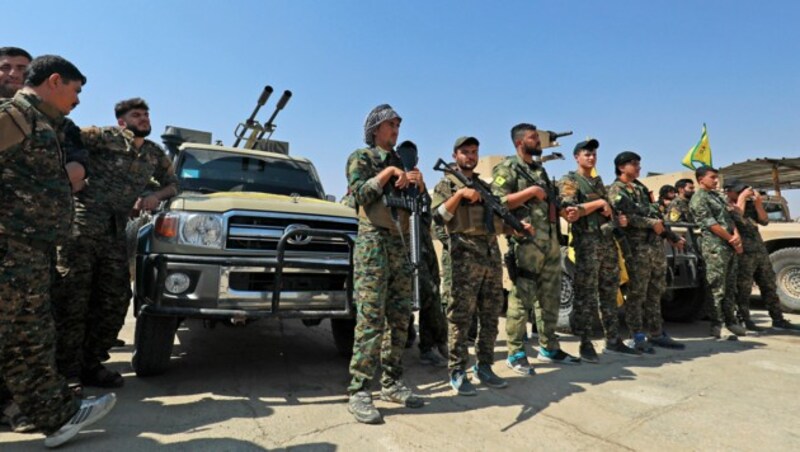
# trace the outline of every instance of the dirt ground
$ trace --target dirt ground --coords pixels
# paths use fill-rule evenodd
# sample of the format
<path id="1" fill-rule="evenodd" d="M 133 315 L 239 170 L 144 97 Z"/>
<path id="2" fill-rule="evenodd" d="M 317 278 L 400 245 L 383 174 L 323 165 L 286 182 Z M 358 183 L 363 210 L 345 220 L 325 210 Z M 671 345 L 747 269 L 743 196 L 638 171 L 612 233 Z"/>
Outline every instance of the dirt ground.
<path id="1" fill-rule="evenodd" d="M 110 415 L 62 449 L 118 452 L 152 450 L 166 446 L 171 450 L 245 451 L 278 450 L 312 451 L 505 450 L 797 450 L 800 446 L 798 423 L 800 416 L 800 335 L 770 331 L 734 342 L 711 340 L 706 322 L 666 325 L 671 335 L 688 343 L 685 351 L 658 350 L 656 355 L 637 358 L 601 356 L 601 363 L 564 367 L 537 364 L 535 377 L 522 377 L 512 373 L 504 364 L 506 351 L 503 323 L 496 348 L 496 372 L 510 381 L 509 387 L 498 391 L 479 386 L 478 397 L 455 397 L 446 382 L 446 370 L 420 365 L 416 347 L 405 351 L 406 381 L 428 399 L 425 407 L 416 411 L 376 402 L 386 421 L 380 426 L 359 425 L 346 410 L 347 361 L 336 354 L 327 320 L 317 327 L 307 328 L 298 321 L 262 321 L 246 327 L 203 329 L 201 322 L 190 321 L 179 330 L 170 369 L 164 376 L 137 379 L 130 367 L 134 320 L 130 316 L 122 335 L 129 345 L 114 350 L 109 366 L 125 374 L 125 386 L 116 391 L 120 401 Z M 0 428 L 0 451 L 43 449 L 41 434 L 19 435 Z M 574 337 L 563 336 L 563 348 L 576 354 L 578 345 Z M 770 325 L 766 312 L 757 310 L 753 318 L 763 326 Z M 787 316 L 800 324 L 800 315 Z M 90 395 L 102 392 L 88 387 Z M 598 351 L 603 342 L 595 340 Z"/>

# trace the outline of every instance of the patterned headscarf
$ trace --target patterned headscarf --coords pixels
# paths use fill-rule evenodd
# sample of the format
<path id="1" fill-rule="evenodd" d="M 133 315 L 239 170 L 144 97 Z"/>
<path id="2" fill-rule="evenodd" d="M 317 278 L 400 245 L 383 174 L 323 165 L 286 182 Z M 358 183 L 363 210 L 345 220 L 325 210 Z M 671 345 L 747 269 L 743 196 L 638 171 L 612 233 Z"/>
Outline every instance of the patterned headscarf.
<path id="1" fill-rule="evenodd" d="M 392 108 L 389 104 L 381 104 L 373 109 L 366 117 L 364 127 L 364 142 L 370 146 L 374 146 L 374 138 L 373 134 L 380 124 L 384 122 L 396 118 L 403 120 Z"/>

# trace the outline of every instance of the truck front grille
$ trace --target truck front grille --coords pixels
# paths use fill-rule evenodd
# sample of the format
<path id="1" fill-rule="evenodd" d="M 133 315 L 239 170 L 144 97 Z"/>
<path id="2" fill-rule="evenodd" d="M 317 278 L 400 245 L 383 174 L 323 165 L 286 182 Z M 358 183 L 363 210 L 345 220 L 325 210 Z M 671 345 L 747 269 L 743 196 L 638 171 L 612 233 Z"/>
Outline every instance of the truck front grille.
<path id="1" fill-rule="evenodd" d="M 356 219 L 348 219 L 301 217 L 284 216 L 280 217 L 247 215 L 233 215 L 228 220 L 228 231 L 226 243 L 226 249 L 233 250 L 244 250 L 263 251 L 276 250 L 278 242 L 289 226 L 339 231 L 355 236 L 358 228 Z M 347 253 L 349 249 L 345 239 L 337 237 L 314 237 L 309 240 L 299 231 L 287 242 L 286 251 L 333 253 Z"/>

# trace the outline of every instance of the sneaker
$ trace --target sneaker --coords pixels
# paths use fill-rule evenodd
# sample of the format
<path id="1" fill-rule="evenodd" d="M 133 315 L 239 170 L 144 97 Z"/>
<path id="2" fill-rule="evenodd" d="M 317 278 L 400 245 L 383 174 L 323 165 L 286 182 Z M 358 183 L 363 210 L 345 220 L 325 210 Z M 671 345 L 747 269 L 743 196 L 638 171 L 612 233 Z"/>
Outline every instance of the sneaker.
<path id="1" fill-rule="evenodd" d="M 46 437 L 44 441 L 44 445 L 49 448 L 58 447 L 77 435 L 79 431 L 93 424 L 101 419 L 109 413 L 116 403 L 116 397 L 114 393 L 110 393 L 95 399 L 83 399 L 78 410 L 67 423 L 60 427 L 60 429 Z"/>
<path id="2" fill-rule="evenodd" d="M 726 327 L 729 331 L 737 336 L 746 336 L 747 332 L 747 331 L 744 327 L 737 323 L 733 323 L 729 324 L 726 324 Z"/>
<path id="3" fill-rule="evenodd" d="M 32 423 L 26 415 L 21 412 L 19 406 L 12 401 L 10 401 L 5 407 L 0 414 L 0 423 L 5 424 L 10 426 L 12 431 L 16 433 L 27 433 L 36 430 L 36 426 Z"/>
<path id="4" fill-rule="evenodd" d="M 482 384 L 492 388 L 500 389 L 507 387 L 508 384 L 506 380 L 496 375 L 489 364 L 477 364 L 472 367 L 473 373 Z"/>
<path id="5" fill-rule="evenodd" d="M 436 348 L 439 353 L 443 358 L 447 359 L 449 356 L 449 349 L 447 344 L 445 343 L 441 343 L 436 345 Z"/>
<path id="6" fill-rule="evenodd" d="M 508 357 L 506 361 L 507 366 L 515 372 L 521 375 L 534 375 L 535 373 L 533 369 L 530 365 L 524 352 L 520 351 Z"/>
<path id="7" fill-rule="evenodd" d="M 627 346 L 621 341 L 617 339 L 617 340 L 611 343 L 607 342 L 602 352 L 605 354 L 620 355 L 636 357 L 641 356 L 642 352 L 633 348 Z"/>
<path id="8" fill-rule="evenodd" d="M 647 341 L 644 333 L 635 333 L 632 340 L 627 341 L 626 345 L 642 353 L 651 354 L 655 354 L 655 350 L 652 345 Z"/>
<path id="9" fill-rule="evenodd" d="M 420 362 L 423 364 L 430 365 L 436 367 L 447 367 L 448 361 L 444 358 L 436 351 L 436 350 L 433 349 L 420 353 Z"/>
<path id="10" fill-rule="evenodd" d="M 744 326 L 747 331 L 760 332 L 766 331 L 765 330 L 765 329 L 756 325 L 752 320 L 745 320 L 744 322 Z"/>
<path id="11" fill-rule="evenodd" d="M 668 336 L 666 332 L 662 332 L 662 334 L 658 336 L 649 338 L 648 341 L 650 344 L 664 348 L 672 349 L 681 350 L 685 349 L 685 344 L 676 341 L 669 336 Z"/>
<path id="12" fill-rule="evenodd" d="M 717 339 L 723 340 L 734 341 L 738 341 L 738 337 L 733 334 L 724 336 L 725 338 L 722 337 L 722 329 L 721 325 L 711 325 L 710 337 L 711 336 Z"/>
<path id="13" fill-rule="evenodd" d="M 800 326 L 794 325 L 789 321 L 782 318 L 778 320 L 773 320 L 772 327 L 773 329 L 785 331 L 800 331 Z"/>
<path id="14" fill-rule="evenodd" d="M 81 383 L 85 386 L 89 386 L 107 388 L 111 388 L 122 387 L 124 384 L 124 378 L 117 372 L 107 368 L 101 364 L 98 364 L 88 369 L 84 369 L 81 373 L 80 378 Z"/>
<path id="15" fill-rule="evenodd" d="M 581 357 L 575 357 L 565 352 L 561 349 L 550 351 L 540 347 L 538 356 L 538 360 L 545 363 L 564 364 L 573 365 L 581 363 Z"/>
<path id="16" fill-rule="evenodd" d="M 400 380 L 397 380 L 392 386 L 381 388 L 380 398 L 385 401 L 400 404 L 410 408 L 421 408 L 424 404 L 423 399 L 417 395 Z"/>
<path id="17" fill-rule="evenodd" d="M 466 396 L 474 396 L 478 394 L 474 386 L 468 378 L 466 374 L 463 370 L 456 370 L 451 374 L 450 381 L 450 385 L 456 393 L 457 395 Z"/>
<path id="18" fill-rule="evenodd" d="M 599 363 L 599 358 L 591 341 L 586 340 L 581 342 L 579 350 L 580 358 L 585 361 L 591 363 Z"/>
<path id="19" fill-rule="evenodd" d="M 357 392 L 349 397 L 348 406 L 348 410 L 358 422 L 369 424 L 379 424 L 383 422 L 381 414 L 373 404 L 371 394 L 367 391 L 363 390 Z"/>

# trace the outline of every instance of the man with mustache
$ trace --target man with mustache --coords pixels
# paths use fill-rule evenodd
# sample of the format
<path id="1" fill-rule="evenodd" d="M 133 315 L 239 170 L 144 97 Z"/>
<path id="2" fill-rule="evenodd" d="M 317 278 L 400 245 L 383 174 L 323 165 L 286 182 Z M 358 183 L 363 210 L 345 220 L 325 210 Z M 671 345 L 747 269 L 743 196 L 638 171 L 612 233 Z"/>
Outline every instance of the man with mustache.
<path id="1" fill-rule="evenodd" d="M 667 212 L 666 217 L 671 222 L 694 222 L 689 207 L 689 203 L 694 193 L 694 182 L 690 179 L 680 179 L 675 183 L 675 187 L 678 192 L 678 194 L 667 207 Z"/>
<path id="2" fill-rule="evenodd" d="M 538 132 L 535 125 L 523 123 L 511 128 L 511 137 L 517 153 L 505 159 L 493 168 L 492 191 L 514 215 L 530 224 L 536 232 L 533 236 L 517 236 L 509 238 L 509 247 L 515 255 L 517 271 L 516 281 L 508 299 L 506 326 L 508 341 L 508 367 L 521 375 L 533 375 L 534 371 L 527 359 L 524 344 L 529 309 L 535 309 L 537 329 L 539 333 L 539 361 L 547 363 L 568 364 L 580 364 L 580 359 L 565 352 L 560 348 L 555 329 L 557 322 L 561 288 L 561 254 L 558 234 L 559 214 L 556 207 L 555 190 L 541 160 L 542 149 Z"/>
<path id="3" fill-rule="evenodd" d="M 59 248 L 57 268 L 61 277 L 57 279 L 54 300 L 54 312 L 58 333 L 57 359 L 60 371 L 73 382 L 77 379 L 86 386 L 120 387 L 124 382 L 120 374 L 104 367 L 101 363 L 114 343 L 123 323 L 131 295 L 129 270 L 125 237 L 125 228 L 131 209 L 152 211 L 161 201 L 177 194 L 177 180 L 171 162 L 160 147 L 146 138 L 151 132 L 149 108 L 143 99 L 134 98 L 117 103 L 115 110 L 118 127 L 91 127 L 80 129 L 80 139 L 89 152 L 89 165 L 92 170 L 85 188 L 75 195 L 76 227 L 69 241 Z M 152 177 L 162 188 L 147 196 L 140 196 Z"/>
<path id="4" fill-rule="evenodd" d="M 56 447 L 71 439 L 82 429 L 104 417 L 114 406 L 116 399 L 113 393 L 95 399 L 78 401 L 56 369 L 55 354 L 56 335 L 50 304 L 52 257 L 55 246 L 70 233 L 72 213 L 71 188 L 65 168 L 65 156 L 58 140 L 57 128 L 64 118 L 79 102 L 78 97 L 87 79 L 73 64 L 59 56 L 45 55 L 31 61 L 25 72 L 25 86 L 10 99 L 0 100 L 0 165 L 3 169 L 0 187 L 0 331 L 0 376 L 21 411 L 46 435 L 45 446 Z"/>

